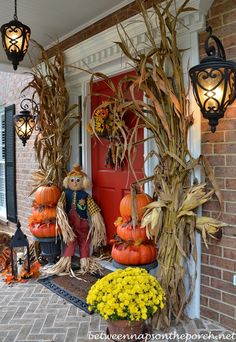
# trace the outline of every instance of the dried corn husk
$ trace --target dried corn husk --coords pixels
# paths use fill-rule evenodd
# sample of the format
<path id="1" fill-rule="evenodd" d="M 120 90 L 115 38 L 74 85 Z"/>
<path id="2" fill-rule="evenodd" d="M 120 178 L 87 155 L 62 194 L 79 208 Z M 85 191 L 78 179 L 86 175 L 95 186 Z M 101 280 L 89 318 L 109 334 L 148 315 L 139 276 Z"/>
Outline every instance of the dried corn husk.
<path id="1" fill-rule="evenodd" d="M 31 74 L 32 79 L 22 91 L 29 89 L 33 92 L 32 99 L 39 103 L 37 125 L 39 129 L 35 139 L 34 147 L 37 160 L 39 164 L 39 169 L 34 173 L 33 177 L 35 184 L 32 193 L 41 185 L 55 184 L 61 188 L 63 180 L 67 173 L 66 166 L 70 158 L 71 147 L 70 144 L 70 132 L 80 121 L 80 115 L 75 111 L 78 111 L 78 104 L 69 105 L 69 95 L 66 86 L 65 80 L 64 57 L 62 51 L 57 50 L 55 57 L 49 59 L 46 52 L 42 46 L 33 41 L 40 51 L 41 55 L 40 62 L 33 66 Z"/>
<path id="2" fill-rule="evenodd" d="M 211 217 L 200 216 L 202 217 L 197 217 L 196 222 L 196 229 L 200 231 L 202 235 L 203 240 L 207 248 L 208 248 L 207 239 L 207 235 L 208 235 L 214 239 L 216 239 L 217 233 L 224 227 L 228 225 Z"/>

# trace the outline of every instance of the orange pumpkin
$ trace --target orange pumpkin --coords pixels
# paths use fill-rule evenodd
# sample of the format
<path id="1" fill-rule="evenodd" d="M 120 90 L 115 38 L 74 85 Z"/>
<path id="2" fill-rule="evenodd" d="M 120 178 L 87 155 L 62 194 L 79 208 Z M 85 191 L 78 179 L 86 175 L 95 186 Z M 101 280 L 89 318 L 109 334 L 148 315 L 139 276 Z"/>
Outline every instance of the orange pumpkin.
<path id="1" fill-rule="evenodd" d="M 32 235 L 38 238 L 44 238 L 55 237 L 56 235 L 60 235 L 61 232 L 60 227 L 56 233 L 56 225 L 53 223 L 49 223 L 47 224 L 45 223 L 40 225 L 38 224 L 33 224 L 29 225 L 30 233 L 31 231 Z"/>
<path id="2" fill-rule="evenodd" d="M 149 241 L 142 244 L 138 244 L 132 243 L 129 244 L 125 243 L 116 243 L 113 245 L 111 255 L 114 260 L 119 263 L 125 265 L 142 265 L 151 263 L 156 259 L 157 255 L 157 250 L 153 242 Z"/>
<path id="3" fill-rule="evenodd" d="M 55 206 L 57 203 L 60 197 L 61 193 L 60 189 L 56 186 L 52 185 L 53 186 L 41 186 L 36 190 L 35 195 L 35 202 L 40 206 Z"/>
<path id="4" fill-rule="evenodd" d="M 131 194 L 127 194 L 127 195 L 123 197 L 120 203 L 120 212 L 121 216 L 127 220 L 131 218 L 132 216 L 132 207 Z M 152 198 L 148 195 L 144 193 L 141 193 L 136 195 L 137 212 L 138 216 L 138 221 L 140 221 L 142 217 L 142 208 L 144 207 L 151 202 L 152 202 Z"/>
<path id="5" fill-rule="evenodd" d="M 121 239 L 125 241 L 132 240 L 137 241 L 137 240 L 141 242 L 147 240 L 146 232 L 146 228 L 141 228 L 140 225 L 137 225 L 134 229 L 132 223 L 130 220 L 130 222 L 124 223 L 117 226 L 117 234 Z"/>
<path id="6" fill-rule="evenodd" d="M 29 218 L 28 220 L 29 224 L 44 223 L 48 221 L 54 220 L 56 217 L 56 208 L 54 207 L 39 207 L 34 209 L 32 214 Z"/>

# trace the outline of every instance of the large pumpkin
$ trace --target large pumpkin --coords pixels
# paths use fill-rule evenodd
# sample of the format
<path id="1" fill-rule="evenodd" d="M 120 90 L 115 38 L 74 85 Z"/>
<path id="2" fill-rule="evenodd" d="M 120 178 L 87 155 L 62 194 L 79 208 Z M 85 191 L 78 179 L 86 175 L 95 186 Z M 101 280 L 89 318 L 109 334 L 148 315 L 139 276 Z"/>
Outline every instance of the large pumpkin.
<path id="1" fill-rule="evenodd" d="M 111 255 L 114 260 L 119 263 L 125 265 L 142 265 L 151 263 L 156 259 L 157 255 L 157 250 L 153 242 L 149 241 L 142 244 L 137 244 L 133 243 L 129 244 L 125 243 L 116 243 L 113 245 Z"/>
<path id="2" fill-rule="evenodd" d="M 126 194 L 122 199 L 120 203 L 120 213 L 122 217 L 128 220 L 129 219 L 132 217 L 132 207 L 131 194 Z M 144 207 L 151 202 L 152 202 L 152 198 L 149 195 L 142 193 L 136 195 L 137 212 L 138 216 L 138 221 L 140 221 L 143 213 L 142 212 L 142 208 Z"/>
<path id="3" fill-rule="evenodd" d="M 29 224 L 43 223 L 54 220 L 56 217 L 56 208 L 54 207 L 39 207 L 34 209 L 32 214 L 29 218 L 28 223 L 29 221 Z"/>
<path id="4" fill-rule="evenodd" d="M 142 242 L 147 240 L 146 232 L 146 228 L 141 228 L 140 225 L 136 225 L 136 226 L 134 229 L 132 223 L 130 220 L 130 222 L 124 223 L 117 226 L 117 234 L 122 240 L 126 241 L 131 240 L 138 241 Z"/>
<path id="5" fill-rule="evenodd" d="M 56 233 L 56 224 L 52 223 L 48 223 L 48 224 L 45 223 L 40 225 L 38 224 L 33 224 L 29 225 L 30 233 L 31 231 L 32 235 L 38 238 L 44 238 L 55 237 L 56 235 L 60 235 L 61 232 L 60 227 Z"/>
<path id="6" fill-rule="evenodd" d="M 60 198 L 61 192 L 59 188 L 53 185 L 51 186 L 41 186 L 36 190 L 35 195 L 35 202 L 40 206 L 55 206 Z"/>

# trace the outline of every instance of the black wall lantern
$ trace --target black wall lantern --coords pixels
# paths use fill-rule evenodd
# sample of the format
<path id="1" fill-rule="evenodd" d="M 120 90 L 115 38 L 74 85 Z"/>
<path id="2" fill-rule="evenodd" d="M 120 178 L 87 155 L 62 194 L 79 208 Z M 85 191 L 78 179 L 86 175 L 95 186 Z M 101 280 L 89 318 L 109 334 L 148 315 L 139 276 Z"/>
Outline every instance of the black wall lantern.
<path id="1" fill-rule="evenodd" d="M 222 43 L 216 36 L 212 35 L 212 30 L 209 26 L 206 31 L 209 33 L 205 43 L 205 50 L 207 55 L 208 56 L 201 60 L 199 65 L 192 67 L 189 72 L 193 88 L 193 93 L 197 103 L 203 115 L 203 117 L 209 120 L 209 124 L 212 132 L 215 132 L 218 124 L 218 120 L 223 117 L 227 106 L 233 102 L 236 96 L 236 63 L 232 61 L 227 61 Z M 210 45 L 210 40 L 213 44 Z"/>
<path id="2" fill-rule="evenodd" d="M 27 273 L 31 272 L 30 271 L 30 260 L 29 243 L 27 238 L 25 234 L 22 232 L 20 223 L 21 222 L 17 221 L 17 228 L 15 233 L 12 237 L 10 242 L 11 258 L 12 275 L 17 278 L 19 268 L 19 264 L 21 267 L 25 254 L 27 257 Z"/>
<path id="3" fill-rule="evenodd" d="M 29 27 L 19 21 L 17 15 L 17 0 L 14 0 L 15 6 L 14 19 L 8 23 L 1 26 L 2 43 L 8 58 L 12 62 L 14 70 L 16 70 L 18 65 L 20 61 L 22 61 L 28 49 L 28 45 L 31 31 Z"/>
<path id="4" fill-rule="evenodd" d="M 30 137 L 31 136 L 36 124 L 37 114 L 38 110 L 38 106 L 37 105 L 32 99 L 25 98 L 21 101 L 20 106 L 22 109 L 19 114 L 14 115 L 13 119 L 14 119 L 15 130 L 17 135 L 22 141 L 24 147 L 27 141 Z M 31 105 L 33 113 L 32 115 L 29 109 L 31 107 L 30 106 Z"/>

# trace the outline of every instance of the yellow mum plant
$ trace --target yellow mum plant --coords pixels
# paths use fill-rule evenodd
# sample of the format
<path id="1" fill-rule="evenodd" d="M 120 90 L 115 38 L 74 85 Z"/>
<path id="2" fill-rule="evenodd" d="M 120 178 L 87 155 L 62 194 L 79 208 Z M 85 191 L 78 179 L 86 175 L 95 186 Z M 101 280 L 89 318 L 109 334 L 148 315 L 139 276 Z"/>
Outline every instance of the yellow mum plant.
<path id="1" fill-rule="evenodd" d="M 145 320 L 151 317 L 156 313 L 158 309 L 163 309 L 165 304 L 165 296 L 164 292 L 156 278 L 148 273 L 145 269 L 139 268 L 133 268 L 129 267 L 124 270 L 119 269 L 98 280 L 91 288 L 87 297 L 87 302 L 89 305 L 89 310 L 98 313 L 106 320 L 110 319 L 115 320 L 128 320 L 132 321 Z"/>

